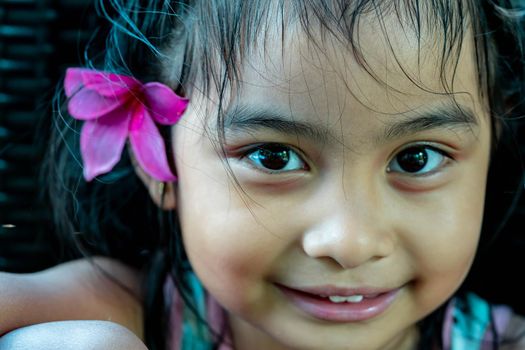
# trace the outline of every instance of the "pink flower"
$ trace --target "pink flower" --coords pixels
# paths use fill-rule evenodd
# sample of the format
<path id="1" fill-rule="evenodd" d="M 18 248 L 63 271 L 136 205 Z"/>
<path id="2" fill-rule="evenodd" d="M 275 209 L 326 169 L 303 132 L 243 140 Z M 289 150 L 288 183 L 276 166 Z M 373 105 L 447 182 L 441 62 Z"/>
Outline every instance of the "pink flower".
<path id="1" fill-rule="evenodd" d="M 172 125 L 178 122 L 187 107 L 189 101 L 177 95 L 167 86 L 157 82 L 143 84 L 132 77 L 94 70 L 79 68 L 69 68 L 66 73 L 64 85 L 66 95 L 69 99 L 68 108 L 70 115 L 76 119 L 85 121 L 81 133 L 80 145 L 84 166 L 84 177 L 88 182 L 97 176 L 109 172 L 118 163 L 128 137 L 136 160 L 143 170 L 158 181 L 172 181 L 176 179 L 169 167 L 164 143 L 155 122 L 165 125 Z"/>

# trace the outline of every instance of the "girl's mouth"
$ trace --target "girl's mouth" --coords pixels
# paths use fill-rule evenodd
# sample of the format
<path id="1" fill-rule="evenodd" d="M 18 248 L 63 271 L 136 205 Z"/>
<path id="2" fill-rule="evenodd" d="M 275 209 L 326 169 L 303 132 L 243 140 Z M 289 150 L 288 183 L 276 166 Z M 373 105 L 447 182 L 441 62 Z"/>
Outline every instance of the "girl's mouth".
<path id="1" fill-rule="evenodd" d="M 315 318 L 328 321 L 337 322 L 358 322 L 367 320 L 377 316 L 385 311 L 395 300 L 401 288 L 386 290 L 357 290 L 350 292 L 346 291 L 338 291 L 334 288 L 326 287 L 315 288 L 307 291 L 292 288 L 278 284 L 276 284 L 277 287 L 292 304 L 302 311 Z"/>

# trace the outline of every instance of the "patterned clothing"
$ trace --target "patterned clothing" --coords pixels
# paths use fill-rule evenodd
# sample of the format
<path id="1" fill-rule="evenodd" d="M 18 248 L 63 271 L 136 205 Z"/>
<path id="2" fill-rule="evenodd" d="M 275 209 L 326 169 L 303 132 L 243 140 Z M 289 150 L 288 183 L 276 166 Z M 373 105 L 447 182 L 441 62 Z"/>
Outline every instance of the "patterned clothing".
<path id="1" fill-rule="evenodd" d="M 464 298 L 454 298 L 450 301 L 446 311 L 442 336 L 444 350 L 493 350 L 494 334 L 498 334 L 498 341 L 509 340 L 509 344 L 505 345 L 500 345 L 499 349 L 525 349 L 525 340 L 523 334 L 519 340 L 520 333 L 525 331 L 525 322 L 523 318 L 514 314 L 511 308 L 504 306 L 492 306 L 487 302 L 474 294 L 470 293 Z"/>

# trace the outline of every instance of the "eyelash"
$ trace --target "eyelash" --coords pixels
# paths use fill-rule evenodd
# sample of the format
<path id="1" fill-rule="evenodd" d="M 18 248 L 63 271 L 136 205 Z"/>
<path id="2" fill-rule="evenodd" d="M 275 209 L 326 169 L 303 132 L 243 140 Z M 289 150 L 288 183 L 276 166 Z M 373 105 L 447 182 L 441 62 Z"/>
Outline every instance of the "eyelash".
<path id="1" fill-rule="evenodd" d="M 267 143 L 263 144 L 260 144 L 248 150 L 242 155 L 241 160 L 245 159 L 252 164 L 249 164 L 256 169 L 271 174 L 280 174 L 298 171 L 307 171 L 310 169 L 306 161 L 304 161 L 302 155 L 292 147 L 283 144 L 275 143 Z M 269 156 L 279 154 L 278 157 L 281 156 L 283 161 L 282 164 L 277 163 L 273 164 L 276 165 L 275 169 L 271 169 L 260 162 L 266 161 L 270 161 L 278 162 L 277 157 L 270 159 Z M 291 169 L 285 169 L 290 167 L 290 163 L 294 164 L 296 167 Z M 297 165 L 298 162 L 301 165 Z"/>
<path id="2" fill-rule="evenodd" d="M 397 152 L 387 165 L 387 173 L 399 174 L 416 178 L 419 177 L 429 176 L 437 172 L 449 161 L 454 159 L 448 153 L 431 145 L 425 144 L 414 144 L 408 146 Z M 240 159 L 248 161 L 252 167 L 260 171 L 270 174 L 280 174 L 298 171 L 307 171 L 310 169 L 307 162 L 304 160 L 302 155 L 292 147 L 284 144 L 274 143 L 259 144 L 244 152 Z M 419 150 L 419 157 L 425 159 L 421 169 L 414 171 L 408 171 L 399 164 L 401 155 L 408 155 L 411 150 Z M 282 160 L 282 162 L 273 165 L 278 165 L 273 169 L 271 169 L 260 162 L 267 161 L 273 161 L 267 157 L 279 153 L 287 159 L 277 159 L 278 156 L 272 160 L 277 161 Z M 441 157 L 438 163 L 430 170 L 421 173 L 436 156 Z M 285 169 L 290 167 L 289 163 L 292 163 L 291 169 Z M 437 163 L 434 159 L 433 163 Z"/>
<path id="3" fill-rule="evenodd" d="M 454 159 L 451 155 L 444 151 L 431 145 L 425 144 L 413 144 L 396 153 L 387 166 L 387 173 L 396 173 L 413 177 L 420 177 L 429 176 L 437 172 L 449 161 Z M 419 151 L 419 154 L 414 165 L 419 168 L 421 160 L 423 160 L 422 168 L 416 171 L 410 171 L 406 169 L 401 169 L 402 167 L 399 163 L 400 159 L 404 154 L 407 155 L 411 150 Z M 433 168 L 424 172 L 420 172 L 429 166 L 427 165 L 432 163 L 432 158 L 436 158 L 436 155 L 441 158 Z M 432 156 L 428 156 L 430 152 Z M 396 167 L 399 169 L 392 169 Z M 413 156 L 416 153 L 412 153 Z M 435 159 L 433 162 L 436 163 Z"/>

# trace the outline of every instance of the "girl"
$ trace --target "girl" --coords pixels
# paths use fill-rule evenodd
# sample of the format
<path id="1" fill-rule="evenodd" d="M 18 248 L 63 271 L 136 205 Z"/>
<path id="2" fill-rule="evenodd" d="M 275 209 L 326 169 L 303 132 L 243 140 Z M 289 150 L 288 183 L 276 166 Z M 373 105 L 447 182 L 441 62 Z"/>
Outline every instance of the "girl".
<path id="1" fill-rule="evenodd" d="M 510 147 L 516 140 L 517 117 L 523 113 L 523 3 L 516 1 L 437 0 L 433 1 L 297 0 L 124 1 L 98 6 L 112 24 L 103 54 L 90 56 L 89 69 L 69 69 L 64 88 L 70 117 L 59 113 L 54 125 L 47 167 L 50 195 L 60 231 L 75 234 L 79 248 L 117 260 L 94 259 L 108 279 L 101 278 L 86 261 L 77 261 L 28 278 L 4 275 L 5 280 L 16 280 L 20 293 L 8 287 L 2 297 L 9 312 L 28 294 L 48 301 L 31 309 L 54 310 L 38 318 L 25 312 L 10 312 L 2 331 L 45 321 L 98 319 L 114 321 L 143 338 L 149 348 L 198 349 L 460 349 L 525 348 L 524 319 L 466 292 L 465 279 L 475 258 L 480 259 L 513 207 L 500 183 L 519 193 L 522 175 Z M 37 344 L 43 334 L 54 343 L 92 346 L 113 333 L 111 346 L 140 347 L 137 337 L 110 323 L 66 323 L 45 323 L 15 331 L 2 338 L 5 346 Z M 156 214 L 137 186 L 138 177 L 160 211 Z M 73 328 L 74 340 L 56 336 Z M 116 261 L 140 268 L 140 274 Z"/>

